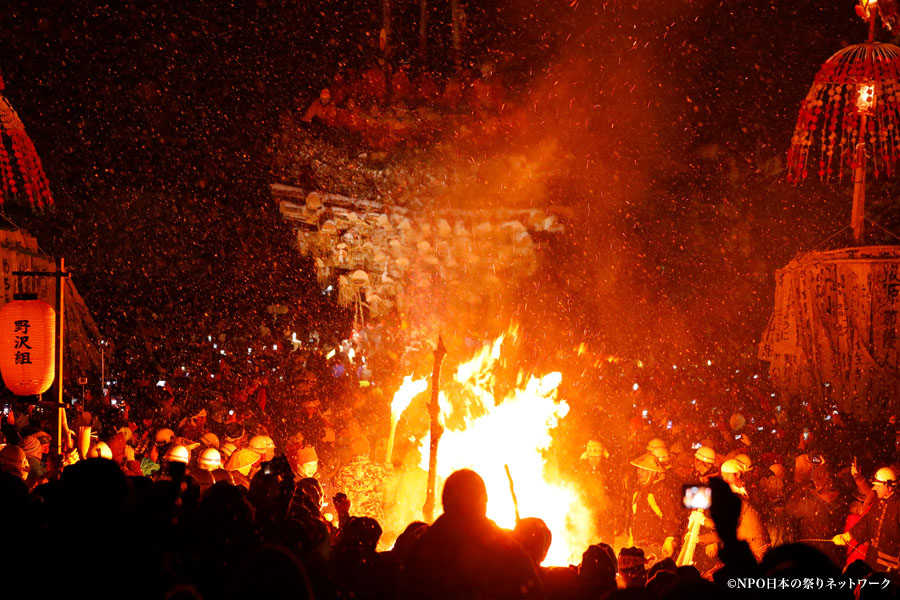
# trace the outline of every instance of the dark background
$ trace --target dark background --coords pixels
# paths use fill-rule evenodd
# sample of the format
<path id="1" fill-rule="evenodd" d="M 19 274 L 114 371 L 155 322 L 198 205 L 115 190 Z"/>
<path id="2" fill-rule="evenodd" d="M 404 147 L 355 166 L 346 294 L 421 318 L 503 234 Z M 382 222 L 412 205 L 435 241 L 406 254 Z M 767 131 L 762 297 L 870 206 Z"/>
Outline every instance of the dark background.
<path id="1" fill-rule="evenodd" d="M 522 2 L 495 0 L 467 7 L 470 36 L 465 59 L 475 67 L 486 57 L 502 60 L 515 96 L 526 101 L 531 89 L 566 81 L 554 115 L 571 111 L 573 169 L 553 178 L 546 202 L 592 209 L 560 240 L 549 244 L 541 291 L 528 308 L 537 320 L 553 313 L 555 344 L 593 337 L 631 354 L 693 353 L 738 362 L 755 362 L 755 346 L 772 306 L 774 271 L 798 252 L 815 248 L 849 222 L 850 187 L 808 183 L 794 189 L 786 183 L 783 165 L 799 105 L 822 61 L 846 44 L 864 41 L 867 26 L 853 14 L 853 2 L 688 2 Z M 339 332 L 347 320 L 320 294 L 308 265 L 296 253 L 267 191 L 272 144 L 282 114 L 307 105 L 339 69 L 369 65 L 378 57 L 379 2 L 162 2 L 150 9 L 140 2 L 72 2 L 64 8 L 14 0 L 0 14 L 3 43 L 0 62 L 7 97 L 23 119 L 41 157 L 56 199 L 56 209 L 38 215 L 8 203 L 4 214 L 37 234 L 45 252 L 64 254 L 106 336 L 137 340 L 147 332 L 184 331 L 202 323 L 256 326 L 264 306 L 277 302 L 299 305 L 299 320 L 323 321 Z M 396 2 L 397 58 L 442 75 L 450 72 L 448 6 L 434 1 L 432 52 L 424 64 L 414 54 L 417 2 Z M 870 186 L 870 215 L 894 232 L 900 226 L 889 183 Z M 846 233 L 827 244 L 848 244 Z M 606 255 L 615 269 L 596 265 Z"/>

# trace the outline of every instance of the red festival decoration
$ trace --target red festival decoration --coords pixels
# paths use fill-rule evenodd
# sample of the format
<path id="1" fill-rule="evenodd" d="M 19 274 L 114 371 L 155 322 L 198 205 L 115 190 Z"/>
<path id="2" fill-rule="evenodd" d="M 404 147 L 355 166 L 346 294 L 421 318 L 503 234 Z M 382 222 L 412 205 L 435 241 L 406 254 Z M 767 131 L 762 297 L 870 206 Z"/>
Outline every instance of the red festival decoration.
<path id="1" fill-rule="evenodd" d="M 6 386 L 16 395 L 22 396 L 37 395 L 46 391 L 52 385 L 55 375 L 55 310 L 46 302 L 28 297 L 17 296 L 15 300 L 6 303 L 0 310 L 0 373 Z"/>
<path id="2" fill-rule="evenodd" d="M 788 180 L 794 182 L 804 180 L 811 171 L 825 181 L 850 175 L 866 158 L 865 153 L 856 152 L 857 144 L 865 143 L 877 178 L 883 172 L 890 176 L 900 155 L 900 47 L 875 42 L 852 45 L 839 51 L 824 63 L 801 106 L 787 160 Z"/>
<path id="3" fill-rule="evenodd" d="M 20 197 L 25 198 L 33 207 L 41 208 L 54 204 L 47 179 L 34 146 L 25 129 L 21 120 L 4 96 L 0 94 L 0 205 L 8 200 Z M 0 93 L 4 89 L 3 81 L 0 77 Z"/>

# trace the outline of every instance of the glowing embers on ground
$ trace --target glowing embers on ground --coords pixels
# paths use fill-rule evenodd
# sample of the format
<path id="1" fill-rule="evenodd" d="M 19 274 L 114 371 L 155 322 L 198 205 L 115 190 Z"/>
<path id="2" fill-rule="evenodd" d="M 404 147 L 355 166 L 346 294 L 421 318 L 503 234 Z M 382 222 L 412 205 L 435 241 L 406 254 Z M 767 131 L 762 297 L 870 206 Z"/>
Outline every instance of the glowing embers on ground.
<path id="1" fill-rule="evenodd" d="M 455 470 L 465 468 L 475 470 L 485 479 L 488 492 L 488 516 L 501 527 L 512 529 L 516 522 L 516 514 L 505 466 L 509 468 L 514 483 L 520 517 L 541 517 L 553 533 L 553 540 L 545 565 L 579 564 L 582 553 L 593 540 L 593 527 L 590 515 L 575 487 L 549 472 L 545 455 L 553 441 L 551 433 L 570 409 L 565 402 L 557 400 L 557 389 L 561 381 L 561 373 L 554 372 L 541 377 L 519 375 L 516 384 L 499 401 L 495 402 L 496 373 L 504 339 L 503 335 L 491 345 L 486 345 L 472 360 L 459 366 L 452 380 L 446 382 L 440 396 L 440 419 L 445 428 L 438 450 L 439 491 L 444 479 Z M 422 468 L 427 470 L 429 439 L 427 434 L 420 444 Z"/>

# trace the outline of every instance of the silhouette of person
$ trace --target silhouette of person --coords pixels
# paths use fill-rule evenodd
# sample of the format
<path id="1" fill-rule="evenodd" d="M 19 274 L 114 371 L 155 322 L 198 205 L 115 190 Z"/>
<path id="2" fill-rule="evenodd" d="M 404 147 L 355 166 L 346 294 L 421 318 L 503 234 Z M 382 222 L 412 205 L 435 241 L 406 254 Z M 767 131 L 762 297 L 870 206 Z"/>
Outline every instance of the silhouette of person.
<path id="1" fill-rule="evenodd" d="M 473 471 L 464 469 L 452 473 L 445 482 L 442 494 L 443 513 L 412 547 L 406 561 L 401 582 L 401 598 L 414 599 L 468 599 L 491 598 L 496 600 L 519 599 L 542 599 L 544 596 L 535 567 L 521 546 L 515 542 L 510 533 L 501 529 L 486 517 L 487 495 L 485 484 L 481 477 Z"/>

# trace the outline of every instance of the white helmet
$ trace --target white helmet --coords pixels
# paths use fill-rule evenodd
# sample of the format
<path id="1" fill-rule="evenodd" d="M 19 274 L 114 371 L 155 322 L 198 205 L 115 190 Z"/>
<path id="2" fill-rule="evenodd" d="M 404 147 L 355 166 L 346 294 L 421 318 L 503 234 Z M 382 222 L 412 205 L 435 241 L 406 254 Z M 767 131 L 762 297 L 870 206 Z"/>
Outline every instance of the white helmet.
<path id="1" fill-rule="evenodd" d="M 873 481 L 873 483 L 877 483 L 884 484 L 891 487 L 897 484 L 897 477 L 893 469 L 889 467 L 881 467 L 875 474 Z"/>
<path id="2" fill-rule="evenodd" d="M 210 447 L 203 450 L 200 454 L 197 462 L 200 468 L 207 471 L 212 471 L 221 467 L 222 463 L 221 456 L 218 450 Z"/>
<path id="3" fill-rule="evenodd" d="M 190 453 L 186 446 L 178 444 L 172 444 L 167 451 L 164 457 L 164 459 L 170 462 L 177 462 L 179 463 L 188 464 L 190 460 Z"/>

